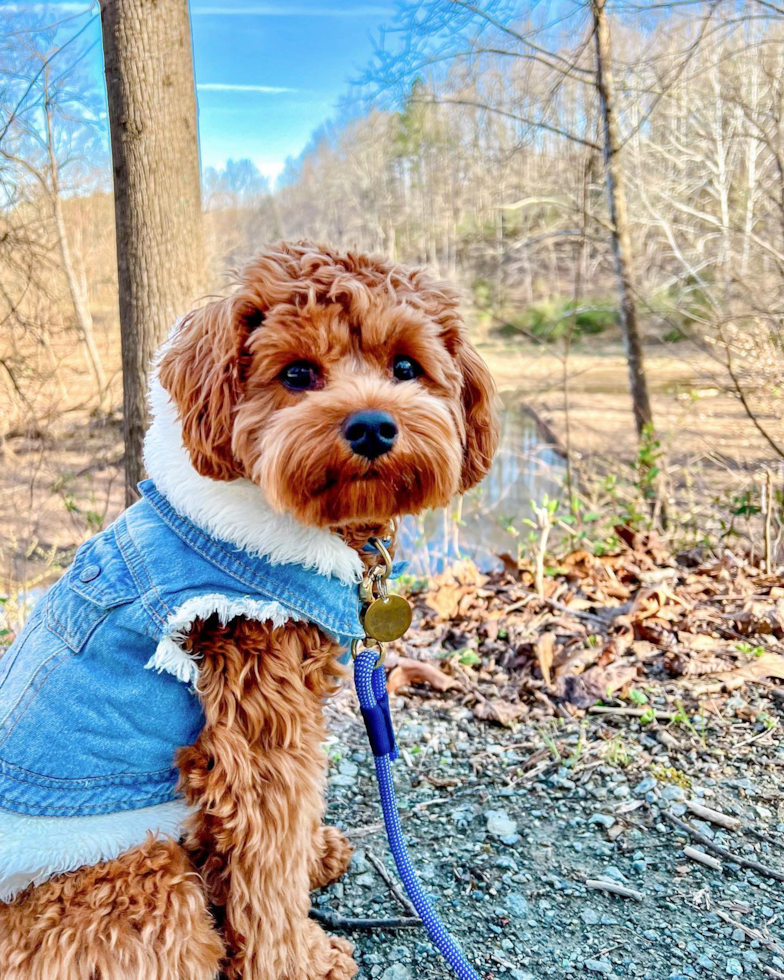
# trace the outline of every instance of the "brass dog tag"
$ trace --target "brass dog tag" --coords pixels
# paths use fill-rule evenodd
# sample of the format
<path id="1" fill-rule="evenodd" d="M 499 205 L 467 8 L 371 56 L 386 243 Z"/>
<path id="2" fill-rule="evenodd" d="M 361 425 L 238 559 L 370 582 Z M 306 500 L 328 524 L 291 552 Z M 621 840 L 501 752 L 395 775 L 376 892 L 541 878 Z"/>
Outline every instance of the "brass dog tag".
<path id="1" fill-rule="evenodd" d="M 383 642 L 388 642 L 400 638 L 410 626 L 412 619 L 412 612 L 409 603 L 402 597 L 396 594 L 391 594 L 374 599 L 364 613 L 363 624 L 368 637 Z"/>

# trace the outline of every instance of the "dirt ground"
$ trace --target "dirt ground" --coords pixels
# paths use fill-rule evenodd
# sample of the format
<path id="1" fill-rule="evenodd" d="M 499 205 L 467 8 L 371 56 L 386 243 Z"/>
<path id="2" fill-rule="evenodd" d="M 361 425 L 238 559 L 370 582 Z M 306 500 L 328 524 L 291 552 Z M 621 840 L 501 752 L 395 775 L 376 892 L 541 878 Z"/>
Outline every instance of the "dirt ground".
<path id="1" fill-rule="evenodd" d="M 568 436 L 564 394 L 564 363 L 544 348 L 531 345 L 505 346 L 492 342 L 480 346 L 483 357 L 487 360 L 504 400 L 525 402 L 533 407 L 565 447 L 568 440 L 576 454 L 634 457 L 636 439 L 629 392 L 628 370 L 621 346 L 585 343 L 572 350 L 565 369 L 568 381 Z M 706 464 L 718 469 L 753 469 L 776 462 L 774 453 L 750 421 L 739 400 L 725 389 L 728 381 L 724 367 L 686 342 L 664 346 L 649 346 L 646 352 L 646 369 L 656 424 L 672 466 Z M 763 409 L 769 393 L 751 391 L 751 402 L 763 423 L 779 441 L 783 434 L 781 420 Z"/>
<path id="2" fill-rule="evenodd" d="M 556 733 L 557 750 L 533 765 L 545 742 L 541 728 L 525 724 L 513 731 L 477 722 L 466 708 L 413 697 L 392 699 L 402 753 L 395 774 L 404 827 L 420 877 L 446 923 L 483 976 L 527 980 L 561 977 L 717 978 L 731 976 L 784 978 L 784 743 L 780 733 L 734 717 L 732 704 L 723 717 L 711 717 L 703 734 L 693 734 L 657 723 L 643 729 L 636 718 L 590 716 L 586 726 L 565 722 Z M 393 869 L 382 828 L 372 761 L 351 692 L 346 691 L 329 710 L 333 734 L 328 819 L 344 828 L 358 849 L 351 870 L 341 881 L 313 897 L 316 908 L 345 917 L 395 918 L 406 915 L 371 862 L 374 857 Z M 347 934 L 356 942 L 361 977 L 388 980 L 445 977 L 448 972 L 420 929 L 349 930 Z M 737 856 L 714 870 L 683 854 L 687 843 L 706 850 L 667 819 L 670 812 Z M 692 799 L 739 820 L 739 828 L 731 832 L 693 816 L 685 806 Z M 739 859 L 757 862 L 779 874 L 778 880 L 739 864 Z M 625 888 L 637 896 L 620 897 L 605 888 Z"/>

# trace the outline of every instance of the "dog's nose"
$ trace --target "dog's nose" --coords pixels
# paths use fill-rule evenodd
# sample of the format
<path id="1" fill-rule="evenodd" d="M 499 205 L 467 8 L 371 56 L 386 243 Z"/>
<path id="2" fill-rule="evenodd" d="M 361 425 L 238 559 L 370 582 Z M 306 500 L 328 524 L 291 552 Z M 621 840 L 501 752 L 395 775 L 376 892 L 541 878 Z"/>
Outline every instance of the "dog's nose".
<path id="1" fill-rule="evenodd" d="M 385 412 L 376 410 L 365 410 L 349 416 L 343 424 L 343 434 L 354 453 L 371 460 L 375 459 L 389 452 L 397 439 L 398 431 L 397 426 L 392 416 Z"/>

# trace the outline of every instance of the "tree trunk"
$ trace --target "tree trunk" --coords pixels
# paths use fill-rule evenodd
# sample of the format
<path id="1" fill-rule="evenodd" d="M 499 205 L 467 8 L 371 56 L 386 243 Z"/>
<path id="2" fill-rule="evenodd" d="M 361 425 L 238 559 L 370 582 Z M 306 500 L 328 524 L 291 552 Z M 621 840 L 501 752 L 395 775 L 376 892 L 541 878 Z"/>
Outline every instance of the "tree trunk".
<path id="1" fill-rule="evenodd" d="M 611 238 L 619 299 L 621 328 L 624 336 L 635 422 L 638 434 L 653 423 L 653 419 L 644 367 L 644 360 L 637 315 L 632 267 L 633 256 L 628 225 L 624 180 L 621 165 L 611 61 L 610 31 L 605 6 L 607 0 L 591 0 L 596 51 L 596 83 L 599 94 L 603 128 L 603 152 L 605 165 L 607 194 L 612 230 Z"/>
<path id="2" fill-rule="evenodd" d="M 151 356 L 177 317 L 185 313 L 203 288 L 204 258 L 197 117 L 188 0 L 100 0 L 113 163 L 123 376 L 126 503 L 136 500 L 136 485 L 143 476 L 142 445 L 148 422 L 146 395 Z"/>

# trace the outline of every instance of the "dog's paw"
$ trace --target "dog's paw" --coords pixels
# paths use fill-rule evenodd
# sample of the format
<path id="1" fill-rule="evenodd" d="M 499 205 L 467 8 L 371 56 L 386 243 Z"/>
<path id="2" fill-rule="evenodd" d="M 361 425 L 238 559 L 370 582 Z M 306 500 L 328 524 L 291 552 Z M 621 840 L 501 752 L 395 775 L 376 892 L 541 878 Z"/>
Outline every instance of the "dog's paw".
<path id="1" fill-rule="evenodd" d="M 326 972 L 321 972 L 308 978 L 310 980 L 351 980 L 358 972 L 358 967 L 353 957 L 353 944 L 344 938 L 333 936 L 327 936 L 328 945 L 325 951 L 326 965 Z"/>
<path id="2" fill-rule="evenodd" d="M 311 890 L 323 887 L 330 883 L 339 879 L 347 870 L 354 852 L 353 847 L 338 828 L 331 826 L 321 826 L 319 830 L 319 838 L 315 850 L 315 858 L 310 877 L 310 884 Z"/>

